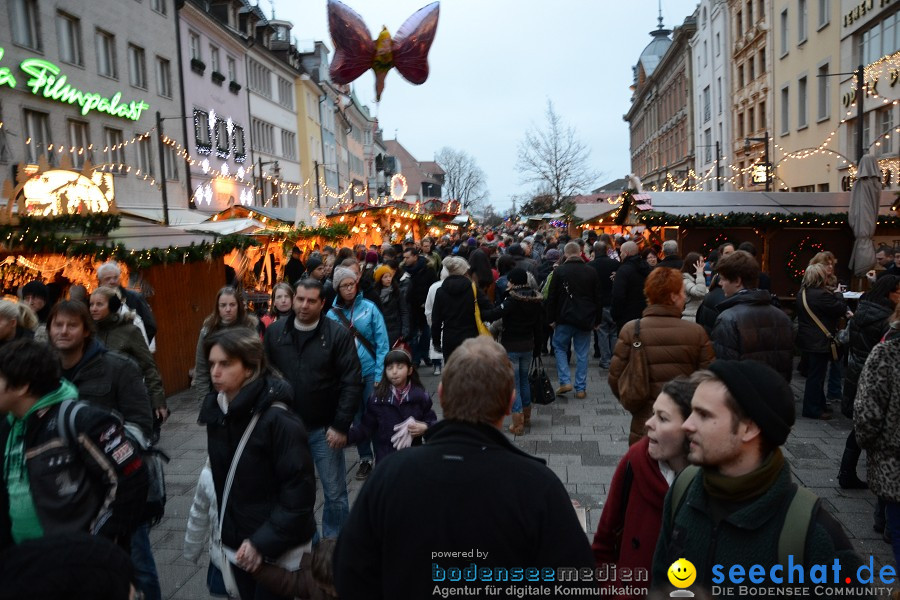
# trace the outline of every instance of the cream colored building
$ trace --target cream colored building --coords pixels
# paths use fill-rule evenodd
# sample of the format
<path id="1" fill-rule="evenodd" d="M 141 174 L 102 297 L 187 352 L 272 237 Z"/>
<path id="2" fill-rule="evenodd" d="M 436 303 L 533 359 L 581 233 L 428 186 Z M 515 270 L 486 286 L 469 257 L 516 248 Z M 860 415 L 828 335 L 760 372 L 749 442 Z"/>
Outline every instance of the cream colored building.
<path id="1" fill-rule="evenodd" d="M 837 0 L 774 0 L 773 12 L 768 21 L 773 24 L 772 46 L 775 63 L 775 82 L 773 91 L 774 113 L 770 134 L 774 141 L 773 165 L 776 190 L 804 192 L 840 191 L 843 172 L 848 166 L 844 156 L 849 156 L 841 146 L 841 137 L 847 126 L 840 123 L 845 114 L 840 102 L 841 79 L 836 74 L 846 70 L 841 63 L 841 2 Z"/>

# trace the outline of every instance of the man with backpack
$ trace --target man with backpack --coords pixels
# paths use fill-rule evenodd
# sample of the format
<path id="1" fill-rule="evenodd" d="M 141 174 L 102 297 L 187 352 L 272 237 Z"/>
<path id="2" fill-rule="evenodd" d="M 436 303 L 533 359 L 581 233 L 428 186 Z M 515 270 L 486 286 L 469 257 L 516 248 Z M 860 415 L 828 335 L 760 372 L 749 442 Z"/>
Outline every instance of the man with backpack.
<path id="1" fill-rule="evenodd" d="M 0 347 L 0 411 L 8 414 L 0 422 L 0 456 L 3 462 L 3 484 L 0 488 L 0 550 L 27 540 L 74 532 L 83 532 L 108 538 L 128 551 L 132 534 L 139 521 L 147 495 L 147 473 L 139 451 L 125 435 L 122 421 L 108 409 L 81 402 L 77 411 L 69 410 L 61 419 L 59 414 L 65 404 L 70 409 L 79 392 L 72 384 L 62 379 L 57 355 L 45 344 L 25 339 Z"/>
<path id="2" fill-rule="evenodd" d="M 770 367 L 754 360 L 719 360 L 691 377 L 698 384 L 691 402 L 692 413 L 682 426 L 690 442 L 688 460 L 694 465 L 681 471 L 667 494 L 663 509 L 663 522 L 653 561 L 653 587 L 665 585 L 668 570 L 680 558 L 688 559 L 696 569 L 696 583 L 708 589 L 719 586 L 721 596 L 737 594 L 738 583 L 728 576 L 733 565 L 742 565 L 746 575 L 751 566 L 760 565 L 768 575 L 774 565 L 781 565 L 782 581 L 773 580 L 761 585 L 778 586 L 787 581 L 789 563 L 802 566 L 808 578 L 812 565 L 828 565 L 829 572 L 837 558 L 841 564 L 840 578 L 855 577 L 860 561 L 840 524 L 823 508 L 817 496 L 792 481 L 790 466 L 781 450 L 795 421 L 794 399 L 788 384 Z M 725 572 L 724 580 L 716 574 Z"/>

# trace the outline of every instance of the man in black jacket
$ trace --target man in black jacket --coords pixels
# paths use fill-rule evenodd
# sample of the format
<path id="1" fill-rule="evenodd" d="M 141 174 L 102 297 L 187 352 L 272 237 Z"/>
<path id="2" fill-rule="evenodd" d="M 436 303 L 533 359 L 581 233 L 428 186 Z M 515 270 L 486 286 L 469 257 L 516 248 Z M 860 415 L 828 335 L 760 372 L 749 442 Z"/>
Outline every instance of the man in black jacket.
<path id="1" fill-rule="evenodd" d="M 418 366 L 420 361 L 424 359 L 429 364 L 428 356 L 429 342 L 431 336 L 429 327 L 425 315 L 425 303 L 430 286 L 437 280 L 437 276 L 424 257 L 420 256 L 418 248 L 411 246 L 404 249 L 403 254 L 403 273 L 400 280 L 400 285 L 404 292 L 409 306 L 410 341 L 413 365 Z"/>
<path id="2" fill-rule="evenodd" d="M 344 600 L 418 600 L 451 593 L 461 585 L 452 573 L 459 569 L 506 569 L 508 578 L 495 585 L 479 577 L 465 583 L 470 595 L 486 596 L 486 586 L 525 593 L 539 584 L 515 583 L 515 573 L 531 565 L 554 571 L 560 567 L 594 570 L 595 566 L 586 538 L 563 484 L 543 461 L 520 451 L 500 430 L 515 393 L 513 371 L 504 348 L 486 336 L 468 339 L 455 351 L 445 367 L 438 392 L 445 420 L 428 430 L 425 444 L 395 453 L 379 464 L 360 492 L 334 553 L 334 578 L 338 594 Z M 595 597 L 596 583 L 555 581 L 551 586 L 559 596 Z M 403 556 L 403 561 L 388 558 Z"/>
<path id="3" fill-rule="evenodd" d="M 576 358 L 575 397 L 581 399 L 586 397 L 588 355 L 592 330 L 599 324 L 601 316 L 600 284 L 597 272 L 586 264 L 581 257 L 580 245 L 570 241 L 564 248 L 565 262 L 555 270 L 550 280 L 547 304 L 547 313 L 554 331 L 553 344 L 560 386 L 557 391 L 558 396 L 573 390 L 568 355 L 569 346 L 573 345 Z"/>
<path id="4" fill-rule="evenodd" d="M 295 245 L 291 251 L 291 256 L 284 267 L 284 281 L 293 286 L 301 279 L 305 269 L 305 267 L 302 261 L 302 252 L 299 247 Z"/>
<path id="5" fill-rule="evenodd" d="M 665 240 L 662 245 L 662 251 L 664 258 L 657 263 L 657 267 L 661 267 L 672 268 L 680 271 L 683 265 L 683 260 L 678 253 L 678 245 L 676 240 Z"/>
<path id="6" fill-rule="evenodd" d="M 608 256 L 608 246 L 605 242 L 601 241 L 593 244 L 593 259 L 587 264 L 597 271 L 599 277 L 600 295 L 600 304 L 602 308 L 602 314 L 600 326 L 595 332 L 595 340 L 600 360 L 600 367 L 608 370 L 617 338 L 617 329 L 610 313 L 612 298 L 612 290 L 614 274 L 618 269 L 620 265 L 618 261 Z"/>
<path id="7" fill-rule="evenodd" d="M 67 411 L 62 420 L 70 434 L 64 437 L 59 427 L 59 413 L 64 402 L 78 400 L 78 389 L 62 378 L 57 356 L 46 344 L 24 339 L 6 344 L 0 351 L 0 411 L 9 414 L 0 421 L 0 460 L 4 465 L 0 497 L 0 550 L 27 540 L 76 531 L 104 536 L 128 550 L 132 533 L 139 520 L 147 494 L 147 473 L 138 451 L 125 436 L 121 420 L 112 412 L 90 404 L 66 403 Z"/>
<path id="8" fill-rule="evenodd" d="M 794 335 L 791 320 L 782 310 L 772 305 L 771 295 L 768 291 L 757 289 L 760 268 L 755 259 L 746 251 L 736 251 L 720 260 L 717 265 L 718 277 L 725 296 L 724 300 L 715 307 L 719 312 L 711 337 L 717 359 L 736 360 L 752 359 L 768 364 L 790 382 L 793 365 Z"/>
<path id="9" fill-rule="evenodd" d="M 345 327 L 333 320 L 321 317 L 324 305 L 322 283 L 306 277 L 298 282 L 293 306 L 296 318 L 280 319 L 267 329 L 264 340 L 265 352 L 270 364 L 279 370 L 292 385 L 294 394 L 293 410 L 300 416 L 309 434 L 309 444 L 325 498 L 322 520 L 323 537 L 336 537 L 350 512 L 346 483 L 346 468 L 343 450 L 363 389 L 361 370 L 354 339 Z"/>
<path id="10" fill-rule="evenodd" d="M 622 263 L 616 273 L 612 288 L 611 309 L 611 315 L 616 324 L 617 333 L 629 321 L 640 318 L 646 305 L 646 300 L 643 290 L 645 281 L 651 270 L 651 266 L 639 255 L 637 243 L 629 241 L 623 244 L 620 250 Z"/>

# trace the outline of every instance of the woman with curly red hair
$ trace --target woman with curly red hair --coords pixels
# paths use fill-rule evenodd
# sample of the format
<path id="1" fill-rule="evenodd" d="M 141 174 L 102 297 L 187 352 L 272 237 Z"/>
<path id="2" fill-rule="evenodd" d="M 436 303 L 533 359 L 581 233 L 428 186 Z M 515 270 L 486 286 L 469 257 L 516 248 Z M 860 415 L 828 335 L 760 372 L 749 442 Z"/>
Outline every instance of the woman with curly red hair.
<path id="1" fill-rule="evenodd" d="M 665 383 L 681 375 L 689 375 L 697 370 L 706 368 L 714 359 L 714 351 L 703 326 L 681 319 L 686 299 L 682 277 L 676 269 L 658 268 L 652 271 L 645 281 L 644 292 L 649 305 L 643 310 L 641 318 L 627 323 L 621 329 L 609 370 L 609 384 L 614 394 L 632 415 L 629 443 L 633 444 L 643 438 L 645 423 L 652 413 L 652 405 Z M 647 359 L 649 375 L 649 392 L 645 398 L 624 400 L 620 399 L 619 380 L 634 350 L 643 352 Z M 642 344 L 639 350 L 632 347 L 637 336 Z M 639 326 L 638 336 L 634 333 Z"/>

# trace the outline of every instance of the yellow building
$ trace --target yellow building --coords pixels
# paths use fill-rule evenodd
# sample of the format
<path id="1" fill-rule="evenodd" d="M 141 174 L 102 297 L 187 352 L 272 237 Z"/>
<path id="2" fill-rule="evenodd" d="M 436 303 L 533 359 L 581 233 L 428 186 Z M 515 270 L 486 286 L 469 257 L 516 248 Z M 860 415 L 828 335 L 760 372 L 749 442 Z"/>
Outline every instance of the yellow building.
<path id="1" fill-rule="evenodd" d="M 300 195 L 300 202 L 305 202 L 308 214 L 317 209 L 320 203 L 324 207 L 321 187 L 317 188 L 318 177 L 316 171 L 322 171 L 323 157 L 320 114 L 320 100 L 325 93 L 316 81 L 307 74 L 303 74 L 296 81 L 297 127 L 300 152 L 301 183 L 303 184 L 303 190 Z"/>
<path id="2" fill-rule="evenodd" d="M 849 166 L 840 142 L 847 126 L 840 123 L 845 114 L 840 101 L 841 79 L 834 75 L 841 72 L 841 1 L 774 0 L 773 12 L 768 21 L 774 25 L 771 45 L 774 61 L 774 118 L 769 134 L 773 140 L 774 190 L 806 192 L 841 191 L 841 176 Z"/>

